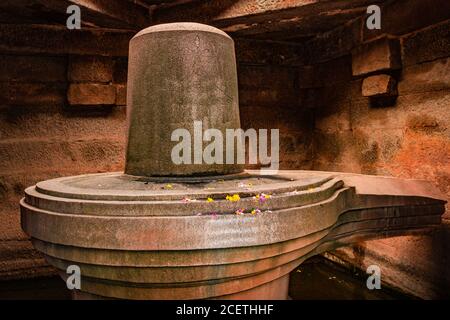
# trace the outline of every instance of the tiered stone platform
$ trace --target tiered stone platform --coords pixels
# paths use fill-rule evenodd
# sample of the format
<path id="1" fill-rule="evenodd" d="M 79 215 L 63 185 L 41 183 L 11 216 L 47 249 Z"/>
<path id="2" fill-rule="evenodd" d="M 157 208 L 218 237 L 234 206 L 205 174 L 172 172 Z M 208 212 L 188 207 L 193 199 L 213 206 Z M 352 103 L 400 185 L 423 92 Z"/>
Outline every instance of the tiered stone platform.
<path id="1" fill-rule="evenodd" d="M 26 196 L 21 202 L 22 227 L 31 237 L 34 246 L 45 255 L 48 262 L 60 270 L 64 278 L 67 266 L 75 264 L 81 267 L 82 281 L 81 291 L 74 295 L 79 298 L 171 299 L 208 299 L 215 298 L 238 299 L 287 299 L 289 273 L 310 256 L 361 240 L 410 233 L 437 226 L 444 211 L 442 197 L 430 183 L 424 181 L 339 173 L 304 171 L 282 171 L 276 176 L 259 176 L 257 171 L 248 171 L 240 174 L 198 178 L 151 178 L 131 176 L 120 173 L 94 174 L 48 180 L 26 189 Z M 264 202 L 254 198 L 257 194 L 271 195 Z M 239 201 L 230 201 L 225 197 L 239 194 Z M 238 209 L 245 209 L 243 214 L 235 214 Z M 253 208 L 262 211 L 251 213 Z"/>

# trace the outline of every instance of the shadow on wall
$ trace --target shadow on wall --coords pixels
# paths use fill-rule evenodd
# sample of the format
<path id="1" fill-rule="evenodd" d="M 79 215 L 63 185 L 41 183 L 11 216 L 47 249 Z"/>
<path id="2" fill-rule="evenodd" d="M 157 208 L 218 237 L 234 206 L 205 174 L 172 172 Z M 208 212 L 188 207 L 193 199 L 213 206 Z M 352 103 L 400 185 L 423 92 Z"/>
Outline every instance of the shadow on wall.
<path id="1" fill-rule="evenodd" d="M 403 236 L 379 240 L 364 241 L 352 247 L 340 248 L 332 252 L 324 254 L 326 258 L 346 267 L 364 274 L 368 266 L 373 265 L 380 266 L 381 270 L 382 286 L 387 285 L 400 292 L 424 299 L 450 299 L 450 279 L 448 272 L 450 265 L 450 230 L 448 222 L 435 230 L 417 235 Z"/>

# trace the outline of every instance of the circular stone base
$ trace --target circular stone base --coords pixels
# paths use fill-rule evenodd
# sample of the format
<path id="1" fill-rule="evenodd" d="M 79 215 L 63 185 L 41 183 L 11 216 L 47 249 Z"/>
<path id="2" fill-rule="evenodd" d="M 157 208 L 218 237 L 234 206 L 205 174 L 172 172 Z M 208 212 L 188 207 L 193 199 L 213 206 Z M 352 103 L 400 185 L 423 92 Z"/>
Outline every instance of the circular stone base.
<path id="1" fill-rule="evenodd" d="M 286 274 L 298 264 L 291 262 L 302 255 L 293 254 L 299 245 L 304 246 L 309 242 L 297 237 L 310 233 L 298 228 L 299 218 L 293 209 L 310 205 L 326 200 L 342 187 L 342 182 L 324 174 L 313 175 L 296 172 L 286 172 L 276 176 L 260 176 L 258 171 L 249 171 L 244 174 L 215 177 L 201 177 L 170 179 L 137 177 L 118 173 L 92 174 L 48 180 L 26 189 L 26 197 L 21 203 L 23 229 L 31 235 L 34 246 L 46 256 L 48 262 L 64 272 L 69 265 L 75 264 L 81 267 L 83 292 L 93 296 L 140 299 L 189 299 L 243 296 L 258 294 L 260 298 L 287 297 L 287 290 L 269 290 L 265 296 L 260 288 L 287 287 Z M 315 234 L 308 241 L 317 241 L 322 235 Z"/>
<path id="2" fill-rule="evenodd" d="M 424 210 L 425 198 L 383 197 L 366 196 L 355 193 L 355 188 L 344 184 L 342 177 L 338 174 L 300 171 L 282 171 L 276 176 L 261 176 L 255 171 L 248 171 L 245 175 L 171 180 L 152 180 L 116 173 L 92 174 L 48 180 L 26 189 L 26 196 L 21 202 L 22 227 L 31 237 L 34 247 L 45 255 L 48 262 L 60 270 L 64 277 L 67 266 L 78 265 L 81 270 L 83 296 L 130 299 L 168 299 L 257 298 L 262 299 L 287 297 L 287 275 L 305 259 L 310 256 L 361 238 L 356 237 L 356 233 L 374 236 L 381 230 L 383 235 L 413 227 L 436 224 L 444 204 L 435 200 L 427 200 L 431 205 Z M 411 204 L 411 208 L 401 211 L 396 206 L 405 206 L 405 202 Z M 413 213 L 414 218 L 402 216 Z"/>
<path id="3" fill-rule="evenodd" d="M 232 194 L 240 194 L 242 199 L 262 193 L 289 196 L 290 192 L 307 190 L 318 187 L 329 181 L 331 177 L 324 177 L 323 175 L 299 177 L 291 174 L 272 176 L 262 175 L 247 172 L 242 174 L 207 177 L 171 178 L 153 177 L 139 177 L 116 173 L 91 174 L 53 179 L 37 183 L 35 187 L 27 188 L 26 195 L 35 190 L 42 195 L 61 197 L 69 199 L 89 200 L 122 201 L 168 201 L 179 202 L 187 198 L 200 201 L 209 198 L 216 200 L 226 200 L 226 196 Z M 177 214 L 186 215 L 190 210 L 183 210 Z M 148 211 L 145 215 L 155 215 L 155 212 Z M 173 212 L 164 214 L 175 215 Z"/>

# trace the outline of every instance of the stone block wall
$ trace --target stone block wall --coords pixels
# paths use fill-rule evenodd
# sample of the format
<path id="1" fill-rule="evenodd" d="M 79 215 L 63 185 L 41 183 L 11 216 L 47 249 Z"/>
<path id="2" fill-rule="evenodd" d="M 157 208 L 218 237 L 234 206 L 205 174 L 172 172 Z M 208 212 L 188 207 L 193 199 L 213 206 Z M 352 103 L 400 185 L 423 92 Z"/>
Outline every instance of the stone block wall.
<path id="1" fill-rule="evenodd" d="M 280 169 L 304 168 L 309 170 L 312 166 L 312 159 L 313 143 L 312 139 L 313 121 L 313 111 L 307 107 L 299 108 L 297 81 L 298 74 L 295 69 L 284 66 L 262 65 L 251 65 L 239 64 L 239 91 L 241 124 L 244 129 L 252 128 L 259 129 L 279 129 L 280 147 Z"/>
<path id="2" fill-rule="evenodd" d="M 1 46 L 0 51 L 0 247 L 0 279 L 22 278 L 46 275 L 54 272 L 34 250 L 21 229 L 18 203 L 23 194 L 23 189 L 39 181 L 55 177 L 79 174 L 121 170 L 123 162 L 126 118 L 125 102 L 126 70 L 126 55 L 106 55 L 101 44 L 96 44 L 92 39 L 97 37 L 96 33 L 85 31 L 70 33 L 64 28 L 1 25 L 2 44 L 10 42 L 10 46 Z M 39 38 L 49 42 L 49 47 L 41 47 L 27 36 L 39 29 Z M 80 47 L 86 46 L 84 52 L 78 48 L 64 48 L 67 43 L 56 45 L 60 40 L 70 42 L 72 36 Z M 102 34 L 103 39 L 108 39 L 108 34 Z M 128 45 L 126 36 L 123 44 Z"/>
<path id="3" fill-rule="evenodd" d="M 382 15 L 392 16 L 393 5 L 397 11 L 409 13 L 384 20 L 383 32 L 366 30 L 363 19 L 357 19 L 312 41 L 309 65 L 300 67 L 299 85 L 302 89 L 299 95 L 304 96 L 304 89 L 313 96 L 314 117 L 313 154 L 313 170 L 341 171 L 431 180 L 450 201 L 450 20 L 441 12 L 449 5 L 440 1 L 441 11 L 431 6 L 425 7 L 422 1 L 397 1 L 383 8 Z M 342 248 L 326 256 L 347 265 L 365 270 L 370 264 L 379 264 L 386 283 L 410 294 L 425 298 L 437 298 L 448 297 L 450 278 L 448 274 L 450 251 L 450 215 L 448 211 L 444 216 L 441 229 L 425 234 L 364 242 L 352 248 Z M 343 41 L 334 54 L 326 50 L 316 51 L 326 44 L 320 39 L 327 39 L 331 43 L 338 43 L 344 29 L 356 35 L 350 43 Z M 411 16 L 418 17 L 414 22 Z"/>
<path id="4" fill-rule="evenodd" d="M 253 128 L 258 129 L 279 129 L 280 145 L 280 168 L 285 169 L 303 168 L 308 169 L 312 167 L 312 151 L 313 113 L 306 105 L 300 106 L 298 95 L 298 77 L 297 66 L 302 64 L 303 58 L 301 49 L 298 45 L 279 42 L 235 38 L 235 45 L 238 69 L 239 100 L 241 124 L 243 129 Z M 255 168 L 259 166 L 248 165 L 249 168 Z"/>

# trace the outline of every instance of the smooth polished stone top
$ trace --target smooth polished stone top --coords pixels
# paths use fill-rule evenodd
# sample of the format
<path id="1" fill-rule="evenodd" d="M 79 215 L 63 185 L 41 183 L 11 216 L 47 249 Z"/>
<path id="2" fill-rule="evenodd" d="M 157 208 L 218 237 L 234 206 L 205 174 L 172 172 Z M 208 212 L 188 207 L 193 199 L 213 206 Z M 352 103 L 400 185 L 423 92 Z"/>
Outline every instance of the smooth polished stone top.
<path id="1" fill-rule="evenodd" d="M 162 24 L 151 26 L 140 31 L 132 38 L 134 38 L 151 33 L 155 32 L 176 31 L 194 31 L 209 32 L 221 35 L 227 38 L 231 39 L 226 33 L 221 30 L 211 26 L 203 24 L 191 22 L 179 22 L 175 23 L 170 23 Z"/>
<path id="2" fill-rule="evenodd" d="M 234 214 L 237 209 L 250 209 L 254 208 L 274 210 L 289 207 L 294 207 L 314 203 L 330 197 L 342 184 L 337 180 L 333 180 L 329 175 L 303 175 L 299 173 L 284 173 L 277 176 L 259 176 L 256 171 L 250 171 L 246 174 L 232 176 L 227 179 L 221 179 L 220 176 L 195 178 L 181 178 L 175 179 L 169 183 L 155 179 L 141 179 L 120 173 L 113 173 L 91 174 L 53 179 L 41 182 L 34 187 L 26 188 L 26 199 L 27 203 L 38 206 L 42 209 L 68 213 L 75 213 L 82 212 L 87 215 L 142 216 L 194 216 L 200 213 Z M 270 207 L 268 202 L 260 203 L 254 197 L 259 194 L 270 195 Z M 228 201 L 226 196 L 239 195 L 240 199 L 236 202 Z"/>

